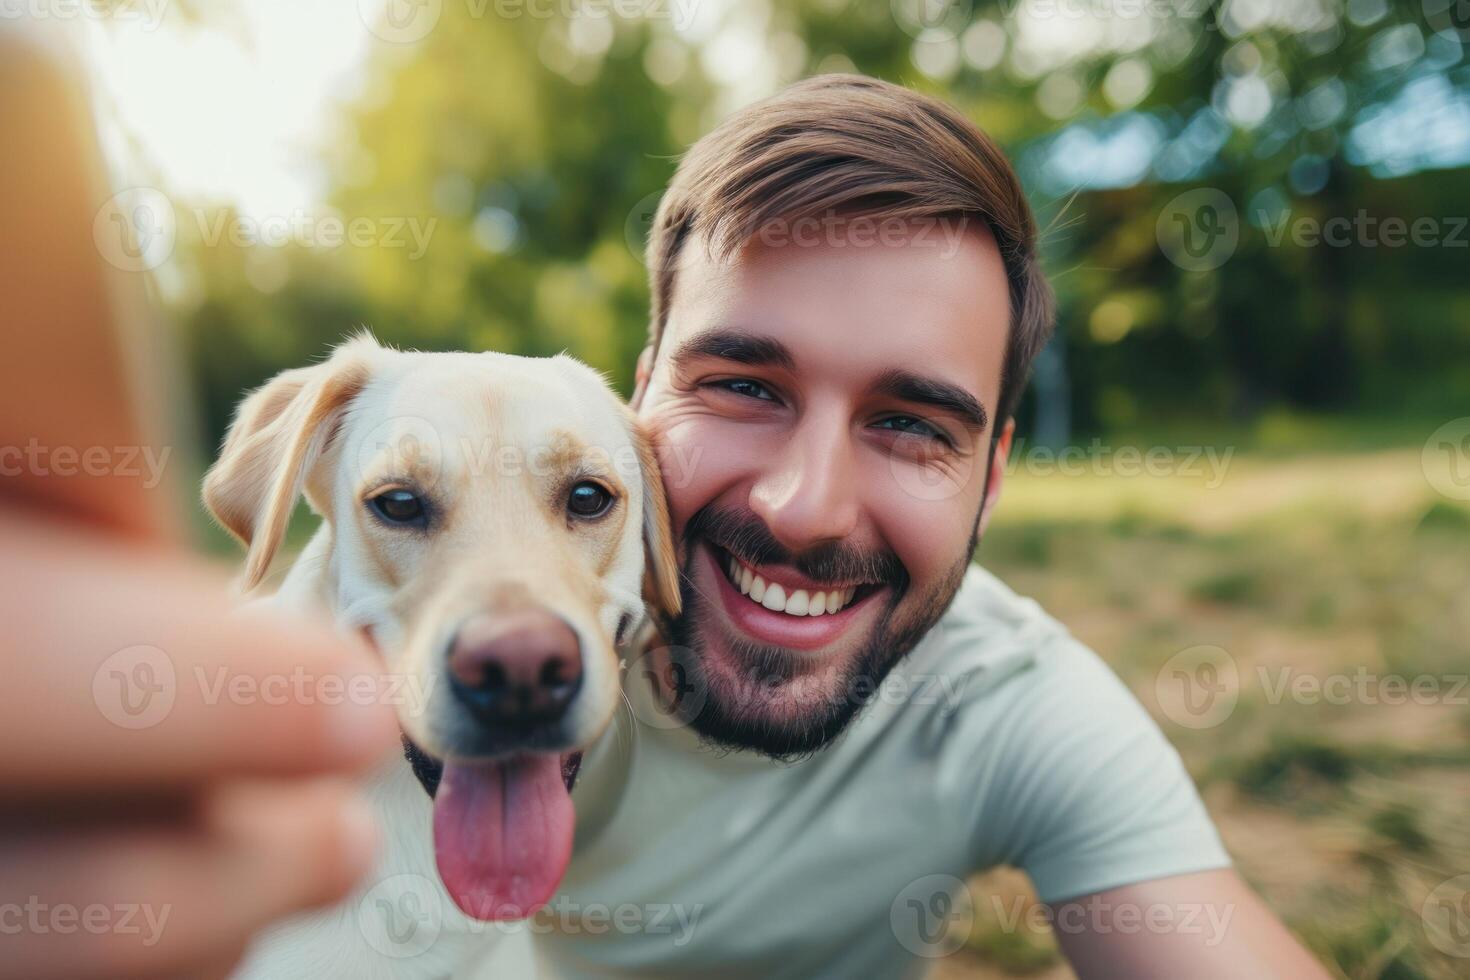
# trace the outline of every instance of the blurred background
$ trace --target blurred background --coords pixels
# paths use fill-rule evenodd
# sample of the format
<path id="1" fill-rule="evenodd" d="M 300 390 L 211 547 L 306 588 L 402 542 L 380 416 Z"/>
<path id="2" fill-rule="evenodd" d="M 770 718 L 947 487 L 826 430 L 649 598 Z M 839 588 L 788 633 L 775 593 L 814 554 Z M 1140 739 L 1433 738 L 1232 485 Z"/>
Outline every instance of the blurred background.
<path id="1" fill-rule="evenodd" d="M 240 395 L 282 368 L 307 363 L 361 324 L 395 345 L 551 354 L 566 349 L 605 371 L 626 394 L 647 326 L 644 232 L 681 151 L 731 110 L 814 72 L 864 71 L 950 99 L 1008 149 L 1042 223 L 1045 261 L 1061 302 L 1058 336 L 1037 365 L 1002 506 L 977 559 L 1060 618 L 1121 672 L 1184 755 L 1243 872 L 1341 977 L 1450 977 L 1470 974 L 1470 561 L 1470 2 L 1450 0 L 344 0 L 306 4 L 289 0 L 14 0 L 0 17 L 65 19 L 83 43 L 117 195 L 97 214 L 96 244 L 111 264 L 147 279 L 187 364 L 200 461 L 209 458 Z M 1003 871 L 976 878 L 941 977 L 1069 976 L 1048 933 L 1023 913 L 1031 899 L 1023 877 Z M 230 545 L 198 516 L 200 543 L 226 558 Z"/>

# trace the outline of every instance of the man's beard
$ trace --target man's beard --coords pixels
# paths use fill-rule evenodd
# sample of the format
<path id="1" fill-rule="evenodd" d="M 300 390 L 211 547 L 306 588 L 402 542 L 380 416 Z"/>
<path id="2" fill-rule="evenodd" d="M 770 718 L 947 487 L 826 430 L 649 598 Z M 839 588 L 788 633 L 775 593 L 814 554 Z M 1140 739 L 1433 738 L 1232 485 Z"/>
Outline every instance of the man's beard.
<path id="1" fill-rule="evenodd" d="M 681 677 L 680 690 L 703 693 L 686 701 L 694 710 L 682 718 L 708 745 L 753 751 L 788 762 L 812 754 L 836 739 L 877 693 L 884 679 L 939 620 L 957 593 L 978 539 L 978 516 L 969 545 L 942 580 L 898 613 L 911 585 L 906 569 L 892 552 L 864 552 L 837 542 L 797 554 L 786 550 L 755 515 L 706 507 L 691 517 L 683 534 L 682 615 L 667 625 L 672 672 Z M 700 594 L 693 586 L 693 567 L 701 541 L 724 550 L 749 565 L 788 564 L 816 582 L 875 581 L 888 588 L 881 613 L 857 651 L 829 664 L 804 659 L 783 648 L 759 643 L 714 626 L 708 606 L 720 600 Z M 739 674 L 733 678 L 711 668 L 700 638 L 717 629 Z M 811 690 L 797 695 L 804 681 Z"/>

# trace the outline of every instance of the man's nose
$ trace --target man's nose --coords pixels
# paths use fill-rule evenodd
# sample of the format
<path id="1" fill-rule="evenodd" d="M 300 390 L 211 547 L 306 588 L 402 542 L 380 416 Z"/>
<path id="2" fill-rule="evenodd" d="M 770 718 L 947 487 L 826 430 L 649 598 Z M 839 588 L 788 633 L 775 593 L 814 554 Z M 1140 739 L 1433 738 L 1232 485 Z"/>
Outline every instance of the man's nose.
<path id="1" fill-rule="evenodd" d="M 825 419 L 815 418 L 805 421 L 782 450 L 775 455 L 750 488 L 749 506 L 779 541 L 791 551 L 800 551 L 827 541 L 845 539 L 855 531 L 859 523 L 860 497 L 846 420 L 835 416 Z"/>
<path id="2" fill-rule="evenodd" d="M 582 683 L 582 660 L 577 635 L 565 621 L 544 608 L 533 607 L 501 615 L 479 614 L 463 622 L 451 645 L 448 664 L 452 689 L 457 699 L 483 724 L 507 730 L 524 730 L 559 719 L 571 704 Z"/>

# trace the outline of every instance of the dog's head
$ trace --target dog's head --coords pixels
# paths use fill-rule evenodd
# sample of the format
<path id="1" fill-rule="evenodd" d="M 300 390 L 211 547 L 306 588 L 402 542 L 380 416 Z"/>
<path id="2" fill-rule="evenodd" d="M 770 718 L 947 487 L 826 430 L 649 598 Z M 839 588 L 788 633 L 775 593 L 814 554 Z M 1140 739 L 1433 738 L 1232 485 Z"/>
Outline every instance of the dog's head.
<path id="1" fill-rule="evenodd" d="M 573 818 L 562 758 L 592 741 L 608 723 L 620 693 L 616 645 L 644 613 L 644 597 L 672 614 L 678 607 L 678 581 L 664 498 L 652 451 L 630 414 L 593 370 L 566 356 L 538 360 L 495 353 L 416 353 L 385 349 L 364 335 L 344 345 L 320 365 L 284 372 L 243 401 L 204 488 L 204 501 L 217 520 L 247 545 L 246 586 L 259 585 L 278 549 L 297 498 L 303 493 L 327 527 L 321 581 L 340 621 L 367 634 L 411 693 L 398 710 L 406 737 L 443 777 L 425 781 L 435 800 L 436 857 L 444 882 L 460 907 L 479 918 L 519 918 L 550 898 L 569 860 Z"/>

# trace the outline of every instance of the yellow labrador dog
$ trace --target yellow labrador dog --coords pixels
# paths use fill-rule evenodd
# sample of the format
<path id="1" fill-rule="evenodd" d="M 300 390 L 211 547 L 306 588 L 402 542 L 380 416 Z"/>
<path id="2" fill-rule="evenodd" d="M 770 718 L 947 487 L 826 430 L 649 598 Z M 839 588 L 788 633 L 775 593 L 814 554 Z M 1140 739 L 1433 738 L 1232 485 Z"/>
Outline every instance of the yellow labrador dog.
<path id="1" fill-rule="evenodd" d="M 570 791 L 581 749 L 603 732 L 621 695 L 617 647 L 645 616 L 644 596 L 672 613 L 678 606 L 678 581 L 665 501 L 653 454 L 630 413 L 592 369 L 564 355 L 543 360 L 492 353 L 423 353 L 388 350 L 364 334 L 339 347 L 324 363 L 283 373 L 243 400 L 202 492 L 207 508 L 248 547 L 244 585 L 252 590 L 264 579 L 302 492 L 322 523 L 269 603 L 329 609 L 343 627 L 362 633 L 380 652 L 404 695 L 396 699 L 407 753 L 368 788 L 386 828 L 386 852 L 377 876 L 343 906 L 290 923 L 263 939 L 246 963 L 249 976 L 436 977 L 465 974 L 493 934 L 482 921 L 523 918 L 553 896 L 570 858 L 574 820 Z M 414 915 L 433 917 L 434 942 L 409 959 L 391 945 Z"/>

